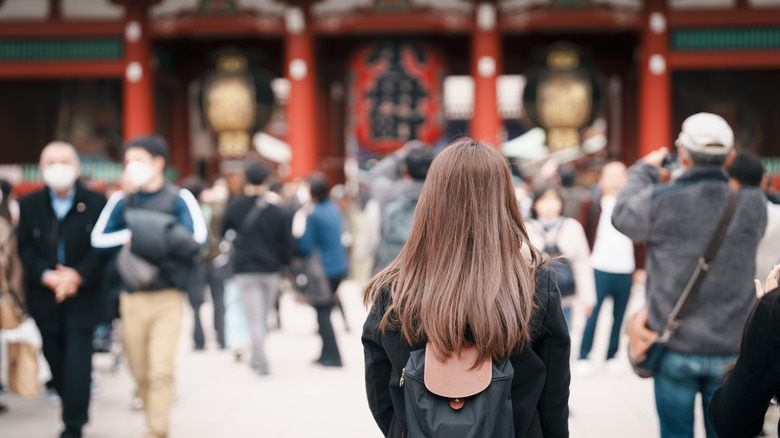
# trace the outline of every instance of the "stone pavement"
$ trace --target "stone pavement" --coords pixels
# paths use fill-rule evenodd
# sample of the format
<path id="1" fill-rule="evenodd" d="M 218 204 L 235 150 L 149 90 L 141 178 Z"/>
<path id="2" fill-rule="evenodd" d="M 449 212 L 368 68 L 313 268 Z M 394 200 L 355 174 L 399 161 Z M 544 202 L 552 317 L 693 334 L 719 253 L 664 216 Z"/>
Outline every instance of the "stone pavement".
<path id="1" fill-rule="evenodd" d="M 171 438 L 324 437 L 372 438 L 381 436 L 368 410 L 363 383 L 363 362 L 359 331 L 366 313 L 360 302 L 360 289 L 356 282 L 347 282 L 341 291 L 342 299 L 352 330 L 347 333 L 339 315 L 335 313 L 333 318 L 345 365 L 344 369 L 324 369 L 310 364 L 319 352 L 315 315 L 312 309 L 297 303 L 289 296 L 284 297 L 282 303 L 283 330 L 270 334 L 267 347 L 273 374 L 266 378 L 257 377 L 247 369 L 246 363 L 237 363 L 230 352 L 216 350 L 211 341 L 206 351 L 192 352 L 188 323 L 178 350 L 177 399 L 172 415 Z M 652 393 L 652 382 L 635 378 L 627 368 L 617 375 L 600 370 L 588 378 L 575 376 L 572 387 L 570 424 L 573 438 L 650 438 L 658 436 Z M 90 422 L 84 433 L 86 438 L 139 438 L 144 431 L 143 416 L 130 408 L 133 387 L 127 368 L 123 366 L 117 373 L 111 372 L 109 356 L 101 354 L 95 357 L 96 379 L 100 389 L 93 399 Z M 59 429 L 59 409 L 54 403 L 41 400 L 26 401 L 5 394 L 2 398 L 12 411 L 0 417 L 0 438 L 55 438 Z M 609 313 L 605 313 L 600 326 L 594 356 L 604 355 Z M 209 328 L 208 307 L 203 306 L 204 325 Z M 697 436 L 703 436 L 700 426 Z"/>

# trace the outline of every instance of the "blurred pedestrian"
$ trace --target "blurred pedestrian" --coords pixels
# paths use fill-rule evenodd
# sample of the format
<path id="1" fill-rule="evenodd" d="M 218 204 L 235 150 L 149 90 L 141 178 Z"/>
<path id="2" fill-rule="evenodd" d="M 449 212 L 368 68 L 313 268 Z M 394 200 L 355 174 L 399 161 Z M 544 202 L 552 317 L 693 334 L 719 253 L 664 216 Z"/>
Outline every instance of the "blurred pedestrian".
<path id="1" fill-rule="evenodd" d="M 629 169 L 627 183 L 619 194 L 611 220 L 616 229 L 636 242 L 647 242 L 647 305 L 629 322 L 633 337 L 651 342 L 670 327 L 675 328 L 666 346 L 666 351 L 654 371 L 655 398 L 662 437 L 693 437 L 695 400 L 701 394 L 707 434 L 711 438 L 716 436 L 706 413 L 712 396 L 722 379 L 726 365 L 734 360 L 739 350 L 740 335 L 755 301 L 755 294 L 748 287 L 756 271 L 756 249 L 767 225 L 766 199 L 757 188 L 744 188 L 737 194 L 738 203 L 716 258 L 706 268 L 707 274 L 682 318 L 682 324 L 678 327 L 668 325 L 670 315 L 702 259 L 732 196 L 725 168 L 734 157 L 734 133 L 723 117 L 708 113 L 700 113 L 687 118 L 677 139 L 678 160 L 682 173 L 672 184 L 658 184 L 668 149 L 662 148 L 650 153 Z"/>
<path id="2" fill-rule="evenodd" d="M 341 212 L 342 220 L 342 228 L 341 241 L 345 249 L 348 261 L 352 256 L 352 252 L 354 241 L 354 234 L 352 202 L 346 191 L 346 187 L 342 184 L 337 184 L 332 187 L 329 194 L 330 199 L 334 202 Z M 337 293 L 334 297 L 334 304 L 341 315 L 345 330 L 348 334 L 351 330 L 349 321 L 339 296 Z"/>
<path id="3" fill-rule="evenodd" d="M 220 254 L 219 245 L 221 241 L 221 227 L 224 214 L 229 198 L 229 191 L 225 181 L 219 177 L 209 188 L 202 192 L 199 201 L 208 229 L 208 237 L 207 244 L 204 250 L 202 271 L 204 276 L 204 284 L 208 285 L 213 306 L 213 323 L 217 338 L 217 342 L 220 349 L 227 348 L 225 330 L 225 274 L 223 269 L 214 262 Z"/>
<path id="4" fill-rule="evenodd" d="M 780 400 L 780 331 L 777 324 L 780 319 L 780 289 L 778 289 L 778 274 L 780 274 L 780 264 L 776 264 L 769 273 L 764 286 L 756 279 L 756 292 L 760 299 L 749 319 L 742 336 L 740 351 L 736 364 L 723 385 L 714 392 L 709 408 L 709 416 L 713 429 L 720 438 L 752 437 L 763 436 L 764 414 L 771 405 L 771 399 Z M 780 433 L 780 423 L 777 431 Z"/>
<path id="5" fill-rule="evenodd" d="M 0 218 L 12 225 L 17 223 L 16 219 L 18 219 L 18 204 L 14 196 L 12 184 L 6 180 L 0 180 Z M 13 210 L 17 210 L 17 214 L 13 215 Z"/>
<path id="6" fill-rule="evenodd" d="M 207 266 L 202 261 L 200 284 L 192 292 L 188 294 L 190 304 L 193 311 L 193 340 L 194 350 L 201 350 L 205 349 L 205 337 L 200 314 L 200 309 L 204 301 Z M 204 181 L 198 176 L 194 175 L 186 178 L 181 182 L 182 188 L 188 190 L 197 201 L 201 213 L 208 228 L 210 216 L 210 208 L 199 201 L 204 188 Z M 209 232 L 207 239 L 207 245 L 204 246 L 203 257 L 208 255 L 213 238 Z"/>
<path id="7" fill-rule="evenodd" d="M 419 168 L 419 158 L 414 158 L 426 154 L 432 156 L 433 148 L 422 142 L 415 140 L 409 142 L 396 152 L 385 157 L 369 171 L 369 199 L 365 205 L 362 231 L 356 251 L 358 259 L 373 258 L 372 274 L 377 273 L 388 264 L 389 260 L 383 260 L 387 255 L 380 254 L 382 242 L 382 220 L 388 206 L 397 200 L 402 196 L 406 198 L 417 198 L 422 185 L 419 179 L 410 176 L 407 158 L 412 150 L 412 167 Z"/>
<path id="8" fill-rule="evenodd" d="M 313 251 L 317 253 L 322 264 L 322 268 L 327 279 L 330 294 L 335 296 L 342 281 L 346 276 L 348 269 L 346 250 L 341 241 L 342 221 L 341 212 L 334 202 L 329 199 L 329 185 L 327 179 L 323 174 L 315 173 L 309 179 L 310 192 L 314 205 L 312 211 L 307 215 L 305 231 L 298 241 L 298 253 L 308 257 Z M 331 313 L 333 306 L 333 300 L 329 300 L 323 303 L 314 305 L 317 315 L 319 333 L 322 339 L 322 348 L 320 357 L 314 362 L 323 366 L 334 367 L 342 367 L 342 362 L 331 319 Z"/>
<path id="9" fill-rule="evenodd" d="M 97 224 L 99 215 L 106 202 L 102 194 L 89 190 L 78 182 L 80 167 L 78 155 L 73 145 L 62 142 L 52 142 L 43 149 L 40 159 L 40 169 L 46 187 L 23 198 L 20 202 L 20 221 L 18 229 L 18 246 L 26 274 L 26 288 L 28 308 L 42 334 L 44 355 L 51 369 L 52 383 L 62 402 L 63 438 L 81 437 L 83 426 L 88 422 L 93 349 L 92 340 L 94 327 L 105 314 L 104 302 L 100 287 L 106 257 L 94 251 L 90 243 L 90 231 Z"/>
<path id="10" fill-rule="evenodd" d="M 767 200 L 766 204 L 767 210 L 767 225 L 763 236 L 758 246 L 756 258 L 756 273 L 755 278 L 761 279 L 766 278 L 775 265 L 780 262 L 780 247 L 778 243 L 780 239 L 780 206 Z M 763 165 L 759 157 L 746 153 L 738 153 L 728 168 L 729 178 L 729 183 L 732 189 L 737 190 L 744 188 L 762 188 L 768 183 L 765 175 Z"/>
<path id="11" fill-rule="evenodd" d="M 533 195 L 526 180 L 519 176 L 513 176 L 514 190 L 515 194 L 523 219 L 527 221 L 531 219 L 532 215 Z"/>
<path id="12" fill-rule="evenodd" d="M 381 218 L 378 222 L 380 235 L 375 260 L 374 273 L 378 273 L 393 261 L 400 252 L 408 237 L 411 230 L 415 207 L 421 194 L 427 173 L 434 156 L 433 148 L 423 145 L 419 145 L 409 148 L 405 156 L 402 168 L 403 179 L 397 185 L 397 192 L 396 199 L 385 206 L 381 213 Z"/>
<path id="13" fill-rule="evenodd" d="M 290 218 L 276 205 L 270 199 L 269 187 L 271 171 L 267 166 L 259 162 L 253 162 L 246 167 L 243 195 L 230 201 L 224 215 L 222 229 L 223 236 L 230 232 L 235 233 L 234 244 L 234 258 L 232 262 L 235 283 L 240 292 L 242 305 L 248 321 L 251 343 L 250 368 L 260 376 L 270 375 L 269 361 L 265 352 L 264 344 L 268 329 L 268 314 L 274 306 L 279 289 L 282 268 L 289 264 L 293 246 Z"/>
<path id="14" fill-rule="evenodd" d="M 542 267 L 541 255 L 529 242 L 516 200 L 508 165 L 503 157 L 494 147 L 463 138 L 448 146 L 434 159 L 417 205 L 415 220 L 407 244 L 396 259 L 370 282 L 364 294 L 364 304 L 372 307 L 363 329 L 362 341 L 365 355 L 365 375 L 369 406 L 377 424 L 385 436 L 397 438 L 408 435 L 411 426 L 427 420 L 424 416 L 410 417 L 415 407 L 408 404 L 413 396 L 405 385 L 413 384 L 408 368 L 412 351 L 427 346 L 426 365 L 453 359 L 465 350 L 472 351 L 477 362 L 490 361 L 512 367 L 510 417 L 500 417 L 502 430 L 514 430 L 511 436 L 535 438 L 568 436 L 569 357 L 570 341 L 554 279 L 548 269 Z M 443 430 L 454 431 L 457 425 L 438 423 Z M 507 400 L 500 400 L 498 406 L 507 406 Z M 505 412 L 500 407 L 496 415 Z"/>
<path id="15" fill-rule="evenodd" d="M 21 319 L 26 311 L 25 302 L 23 270 L 17 247 L 17 239 L 13 226 L 4 218 L 0 216 L 0 327 L 10 328 Z M 8 409 L 6 405 L 0 403 L 0 414 L 5 413 Z M 3 315 L 15 315 L 8 321 L 3 321 Z M 0 394 L 4 393 L 4 387 L 0 383 Z M 5 306 L 10 306 L 6 310 Z"/>
<path id="16" fill-rule="evenodd" d="M 148 430 L 147 438 L 167 437 L 169 433 L 169 417 L 172 404 L 176 348 L 181 329 L 184 293 L 199 283 L 198 271 L 201 245 L 206 244 L 207 228 L 197 202 L 190 192 L 166 181 L 163 173 L 168 159 L 168 143 L 157 134 L 135 137 L 123 146 L 124 176 L 124 187 L 110 198 L 92 233 L 92 244 L 97 248 L 119 250 L 117 268 L 123 281 L 120 304 L 125 352 L 145 413 Z"/>
<path id="17" fill-rule="evenodd" d="M 601 307 L 606 298 L 611 298 L 613 305 L 613 320 L 607 355 L 607 367 L 614 370 L 621 369 L 620 363 L 614 360 L 620 345 L 621 329 L 631 293 L 634 273 L 637 267 L 634 244 L 630 239 L 615 229 L 611 221 L 612 213 L 617 200 L 617 195 L 625 184 L 627 176 L 626 166 L 620 162 L 612 162 L 605 165 L 602 170 L 597 192 L 592 201 L 583 203 L 585 229 L 592 249 L 591 260 L 594 272 L 597 300 L 592 313 L 588 319 L 584 331 L 576 371 L 582 374 L 589 374 L 594 368 L 589 358 Z"/>
<path id="18" fill-rule="evenodd" d="M 547 260 L 552 259 L 557 282 L 561 293 L 564 313 L 570 329 L 572 322 L 572 308 L 578 301 L 584 312 L 585 318 L 589 317 L 596 302 L 595 282 L 588 244 L 582 225 L 576 220 L 562 215 L 563 200 L 558 189 L 551 185 L 547 185 L 538 190 L 534 197 L 533 210 L 533 219 L 529 221 L 527 227 L 530 240 L 535 247 L 541 250 Z"/>
<path id="19" fill-rule="evenodd" d="M 561 186 L 559 190 L 563 201 L 562 216 L 579 219 L 579 213 L 581 212 L 583 203 L 589 200 L 591 196 L 590 192 L 584 187 L 578 185 L 576 180 L 577 176 L 576 171 L 570 167 L 563 167 L 558 170 L 558 174 Z"/>

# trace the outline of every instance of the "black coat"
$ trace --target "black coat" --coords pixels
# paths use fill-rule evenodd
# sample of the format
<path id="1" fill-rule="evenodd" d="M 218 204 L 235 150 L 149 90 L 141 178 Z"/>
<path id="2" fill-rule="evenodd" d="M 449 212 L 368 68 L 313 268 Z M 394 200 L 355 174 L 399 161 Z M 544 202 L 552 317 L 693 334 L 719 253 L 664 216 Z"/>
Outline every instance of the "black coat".
<path id="1" fill-rule="evenodd" d="M 104 298 L 102 292 L 102 277 L 106 257 L 92 249 L 90 238 L 91 232 L 106 202 L 104 195 L 87 189 L 77 183 L 72 207 L 62 221 L 58 221 L 51 205 L 51 198 L 48 189 L 35 192 L 20 200 L 20 220 L 18 230 L 18 246 L 25 272 L 25 284 L 29 311 L 42 331 L 57 331 L 67 328 L 90 328 L 102 319 L 105 313 Z M 57 234 L 64 239 L 65 265 L 78 271 L 83 281 L 76 295 L 57 305 L 53 291 L 40 283 L 45 270 L 54 269 L 57 263 Z"/>
<path id="2" fill-rule="evenodd" d="M 750 438 L 759 436 L 763 428 L 767 408 L 778 409 L 770 404 L 772 397 L 780 397 L 780 310 L 780 288 L 767 293 L 757 304 L 743 334 L 740 354 L 730 377 L 714 394 L 709 405 L 709 420 L 716 434 L 722 438 Z M 777 431 L 780 433 L 780 423 Z"/>
<path id="3" fill-rule="evenodd" d="M 515 432 L 517 437 L 538 438 L 568 437 L 568 406 L 570 375 L 569 361 L 570 349 L 570 339 L 566 322 L 562 311 L 560 294 L 549 271 L 545 269 L 537 273 L 536 308 L 532 322 L 532 344 L 527 349 L 509 358 L 515 370 L 512 389 Z M 376 421 L 386 437 L 400 438 L 406 429 L 403 389 L 399 385 L 401 373 L 407 362 L 411 350 L 421 348 L 425 345 L 409 346 L 398 331 L 378 332 L 378 325 L 388 303 L 389 294 L 385 293 L 376 302 L 364 326 L 362 340 L 364 348 L 366 370 L 365 375 L 369 406 Z"/>

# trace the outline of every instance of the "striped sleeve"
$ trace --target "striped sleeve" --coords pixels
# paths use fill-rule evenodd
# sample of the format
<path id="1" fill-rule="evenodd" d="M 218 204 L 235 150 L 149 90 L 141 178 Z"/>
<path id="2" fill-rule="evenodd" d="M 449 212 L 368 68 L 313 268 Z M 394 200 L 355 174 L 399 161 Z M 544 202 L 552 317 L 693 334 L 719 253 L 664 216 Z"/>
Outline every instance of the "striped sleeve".
<path id="1" fill-rule="evenodd" d="M 124 198 L 124 192 L 118 191 L 111 196 L 99 217 L 91 234 L 91 243 L 94 248 L 103 249 L 108 249 L 118 247 L 123 245 L 131 239 L 132 233 L 123 223 Z"/>
<path id="2" fill-rule="evenodd" d="M 191 219 L 193 236 L 193 240 L 200 244 L 205 244 L 207 239 L 208 232 L 206 223 L 199 205 L 197 201 L 190 191 L 186 189 L 180 189 L 179 194 L 180 198 L 183 200 L 186 207 L 186 211 L 189 215 Z"/>

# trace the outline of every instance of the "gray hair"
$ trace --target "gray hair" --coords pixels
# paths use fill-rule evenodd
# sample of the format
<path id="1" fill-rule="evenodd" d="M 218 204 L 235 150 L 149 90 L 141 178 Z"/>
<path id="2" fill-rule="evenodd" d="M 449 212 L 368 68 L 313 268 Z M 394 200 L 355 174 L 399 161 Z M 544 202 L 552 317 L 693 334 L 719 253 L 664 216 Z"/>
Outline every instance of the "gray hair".
<path id="1" fill-rule="evenodd" d="M 47 150 L 53 148 L 61 148 L 68 149 L 72 154 L 75 159 L 76 163 L 80 165 L 80 160 L 79 155 L 75 147 L 70 143 L 63 141 L 54 141 L 49 143 L 43 148 L 41 152 L 40 157 L 42 157 Z"/>
<path id="2" fill-rule="evenodd" d="M 698 152 L 690 151 L 692 150 L 685 148 L 690 158 L 694 165 L 708 165 L 723 166 L 728 158 L 728 154 L 718 155 L 709 154 Z"/>

